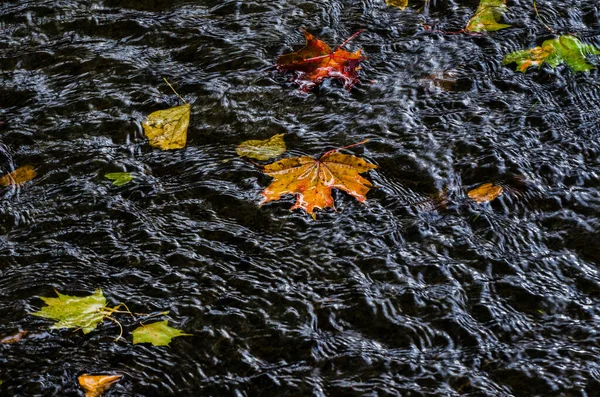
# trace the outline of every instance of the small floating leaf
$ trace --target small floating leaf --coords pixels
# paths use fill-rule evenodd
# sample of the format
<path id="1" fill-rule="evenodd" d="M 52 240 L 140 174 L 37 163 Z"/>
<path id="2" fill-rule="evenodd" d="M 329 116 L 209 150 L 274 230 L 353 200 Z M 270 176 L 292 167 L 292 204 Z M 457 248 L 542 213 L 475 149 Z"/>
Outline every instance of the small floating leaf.
<path id="1" fill-rule="evenodd" d="M 115 383 L 122 378 L 122 375 L 95 375 L 83 374 L 78 377 L 78 382 L 80 386 L 85 392 L 85 397 L 98 397 L 106 391 Z"/>
<path id="2" fill-rule="evenodd" d="M 147 119 L 142 125 L 146 136 L 153 147 L 157 147 L 163 150 L 178 149 L 182 148 L 186 146 L 187 134 L 190 118 L 191 105 L 186 103 L 186 104 L 164 110 L 157 111 L 150 114 Z"/>
<path id="3" fill-rule="evenodd" d="M 132 173 L 124 172 L 118 172 L 114 173 L 109 173 L 104 175 L 106 179 L 113 180 L 113 185 L 120 186 L 124 185 L 132 181 L 134 177 L 130 174 Z"/>
<path id="4" fill-rule="evenodd" d="M 168 320 L 164 320 L 164 321 L 143 325 L 137 328 L 132 332 L 133 336 L 133 344 L 144 343 L 150 343 L 156 346 L 168 346 L 172 339 L 172 338 L 180 336 L 189 336 L 192 334 L 188 334 L 178 329 L 168 326 Z"/>
<path id="5" fill-rule="evenodd" d="M 32 165 L 26 165 L 16 169 L 16 170 L 10 173 L 5 175 L 0 178 L 0 185 L 3 186 L 22 184 L 31 180 L 37 175 L 37 173 Z"/>
<path id="6" fill-rule="evenodd" d="M 567 64 L 574 72 L 585 71 L 589 71 L 596 68 L 585 61 L 588 55 L 600 55 L 600 51 L 592 45 L 582 43 L 574 36 L 564 35 L 554 39 L 544 41 L 541 46 L 530 49 L 513 52 L 505 56 L 502 62 L 504 66 L 511 63 L 517 63 L 517 71 L 525 72 L 531 66 L 538 66 L 538 69 L 544 62 L 554 68 L 563 63 Z"/>
<path id="7" fill-rule="evenodd" d="M 403 10 L 404 9 L 408 6 L 408 0 L 386 0 L 386 4 L 388 5 L 397 7 Z"/>
<path id="8" fill-rule="evenodd" d="M 28 334 L 28 331 L 24 330 L 23 330 L 11 335 L 7 336 L 1 339 L 0 340 L 0 344 L 10 344 L 20 342 L 23 338 L 24 336 Z"/>
<path id="9" fill-rule="evenodd" d="M 237 154 L 240 156 L 252 158 L 260 160 L 266 160 L 277 157 L 286 151 L 286 146 L 283 138 L 284 134 L 278 134 L 266 140 L 249 140 L 241 143 L 236 149 Z"/>
<path id="10" fill-rule="evenodd" d="M 491 183 L 486 183 L 481 185 L 476 188 L 471 190 L 467 193 L 470 198 L 476 202 L 479 203 L 489 202 L 495 199 L 503 193 L 503 187 L 498 185 L 494 185 Z"/>
<path id="11" fill-rule="evenodd" d="M 474 15 L 467 24 L 465 31 L 470 32 L 495 31 L 509 27 L 512 25 L 502 24 L 498 22 L 507 9 L 506 0 L 481 0 L 481 1 Z"/>
<path id="12" fill-rule="evenodd" d="M 31 314 L 38 316 L 51 319 L 58 321 L 50 328 L 54 329 L 67 328 L 81 328 L 85 335 L 95 329 L 100 322 L 104 319 L 105 315 L 103 311 L 107 303 L 101 289 L 97 289 L 92 295 L 81 297 L 70 296 L 61 294 L 56 290 L 57 298 L 51 297 L 40 297 L 47 305 L 39 311 Z"/>

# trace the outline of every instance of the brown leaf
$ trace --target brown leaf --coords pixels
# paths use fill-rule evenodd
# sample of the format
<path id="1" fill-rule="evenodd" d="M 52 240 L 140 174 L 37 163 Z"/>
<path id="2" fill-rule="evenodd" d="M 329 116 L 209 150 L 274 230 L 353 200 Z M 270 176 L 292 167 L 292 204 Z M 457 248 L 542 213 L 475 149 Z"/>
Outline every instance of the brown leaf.
<path id="1" fill-rule="evenodd" d="M 320 208 L 333 207 L 334 201 L 331 192 L 332 188 L 337 188 L 345 191 L 361 202 L 367 200 L 365 196 L 373 184 L 358 174 L 378 167 L 361 158 L 336 152 L 329 152 L 322 156 L 319 160 L 306 156 L 284 159 L 265 166 L 263 171 L 274 179 L 270 185 L 262 192 L 264 198 L 261 204 L 271 201 L 279 200 L 282 195 L 289 194 L 296 194 L 297 200 L 295 204 L 291 209 L 302 208 L 314 218 L 314 208 Z"/>
<path id="2" fill-rule="evenodd" d="M 32 165 L 26 165 L 18 168 L 14 171 L 1 177 L 0 178 L 0 186 L 6 186 L 13 185 L 22 184 L 29 181 L 35 177 L 37 173 Z"/>
<path id="3" fill-rule="evenodd" d="M 476 202 L 479 203 L 489 202 L 495 199 L 503 193 L 503 187 L 498 185 L 494 185 L 491 183 L 486 183 L 481 185 L 476 188 L 471 190 L 467 193 L 470 198 Z"/>
<path id="4" fill-rule="evenodd" d="M 357 74 L 358 64 L 367 58 L 361 55 L 361 50 L 352 53 L 340 48 L 359 33 L 353 35 L 334 51 L 325 43 L 306 31 L 302 30 L 305 36 L 306 44 L 301 50 L 291 53 L 282 55 L 278 58 L 277 65 L 278 69 L 284 71 L 294 71 L 294 77 L 293 81 L 299 85 L 301 90 L 307 92 L 311 90 L 318 85 L 326 78 L 334 78 L 342 80 L 346 89 L 350 90 L 359 80 Z"/>
<path id="5" fill-rule="evenodd" d="M 109 389 L 112 385 L 122 378 L 122 375 L 95 375 L 83 374 L 78 377 L 79 384 L 85 393 L 85 397 L 99 397 L 103 393 Z"/>
<path id="6" fill-rule="evenodd" d="M 16 333 L 12 335 L 7 336 L 1 339 L 0 340 L 0 344 L 10 344 L 20 342 L 23 338 L 24 336 L 28 334 L 28 331 L 24 330 Z"/>

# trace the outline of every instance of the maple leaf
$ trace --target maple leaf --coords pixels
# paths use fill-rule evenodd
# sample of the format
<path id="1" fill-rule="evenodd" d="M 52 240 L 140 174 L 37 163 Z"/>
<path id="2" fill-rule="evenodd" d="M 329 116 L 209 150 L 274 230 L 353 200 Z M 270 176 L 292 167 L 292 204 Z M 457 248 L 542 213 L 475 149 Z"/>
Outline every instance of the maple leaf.
<path id="1" fill-rule="evenodd" d="M 471 190 L 467 193 L 469 197 L 473 200 L 478 203 L 490 202 L 500 196 L 503 192 L 502 186 L 491 184 L 493 183 L 485 183 Z"/>
<path id="2" fill-rule="evenodd" d="M 98 289 L 91 295 L 83 297 L 78 297 L 60 294 L 58 291 L 55 291 L 58 297 L 40 297 L 47 305 L 33 315 L 52 319 L 58 321 L 51 328 L 55 329 L 64 328 L 81 328 L 86 335 L 97 327 L 97 326 L 106 316 L 105 308 L 107 303 L 105 298 L 101 290 Z"/>
<path id="3" fill-rule="evenodd" d="M 311 34 L 305 30 L 301 29 L 305 36 L 307 45 L 298 51 L 279 56 L 277 63 L 278 70 L 285 71 L 293 71 L 294 75 L 293 82 L 299 85 L 300 89 L 306 93 L 321 83 L 326 78 L 334 78 L 342 80 L 345 88 L 349 90 L 359 81 L 357 73 L 359 63 L 367 58 L 361 55 L 361 49 L 351 53 L 341 48 L 352 39 L 362 32 L 360 31 L 353 35 L 333 51 L 326 43 L 316 38 Z"/>
<path id="4" fill-rule="evenodd" d="M 5 175 L 0 178 L 0 186 L 6 186 L 13 185 L 22 184 L 29 181 L 35 177 L 37 173 L 32 165 L 26 165 L 16 169 L 12 172 Z"/>
<path id="5" fill-rule="evenodd" d="M 172 339 L 172 338 L 180 336 L 192 336 L 178 329 L 168 326 L 168 320 L 164 320 L 164 321 L 143 325 L 132 331 L 134 344 L 143 343 L 150 343 L 156 346 L 168 346 Z"/>
<path id="6" fill-rule="evenodd" d="M 330 191 L 335 188 L 345 191 L 361 202 L 367 200 L 365 196 L 373 184 L 358 174 L 378 167 L 361 158 L 332 151 L 325 154 L 318 160 L 308 156 L 284 159 L 268 165 L 264 167 L 263 172 L 274 178 L 271 184 L 260 193 L 264 196 L 261 205 L 270 201 L 279 200 L 284 194 L 296 194 L 297 200 L 291 209 L 302 208 L 315 219 L 314 208 L 320 208 L 333 207 L 334 201 Z"/>
<path id="7" fill-rule="evenodd" d="M 83 374 L 78 377 L 78 382 L 80 386 L 85 392 L 85 397 L 99 397 L 106 391 L 115 383 L 123 377 L 122 375 L 95 375 Z"/>
<path id="8" fill-rule="evenodd" d="M 511 25 L 498 23 L 499 20 L 505 12 L 507 8 L 506 4 L 506 0 L 481 0 L 481 1 L 474 15 L 467 24 L 465 31 L 470 32 L 495 31 L 510 27 Z"/>
<path id="9" fill-rule="evenodd" d="M 186 103 L 186 104 L 154 112 L 150 114 L 142 125 L 145 134 L 149 140 L 150 145 L 157 147 L 163 150 L 178 149 L 185 147 L 187 138 L 187 132 L 190 120 L 190 113 L 191 105 Z"/>
<path id="10" fill-rule="evenodd" d="M 600 51 L 592 45 L 582 43 L 575 37 L 568 35 L 564 35 L 557 38 L 544 41 L 541 46 L 526 50 L 515 51 L 505 56 L 502 62 L 504 66 L 511 63 L 517 63 L 517 71 L 525 72 L 529 67 L 538 65 L 538 69 L 545 62 L 553 68 L 563 63 L 567 64 L 574 72 L 585 71 L 589 71 L 596 68 L 585 61 L 587 55 L 600 55 Z"/>

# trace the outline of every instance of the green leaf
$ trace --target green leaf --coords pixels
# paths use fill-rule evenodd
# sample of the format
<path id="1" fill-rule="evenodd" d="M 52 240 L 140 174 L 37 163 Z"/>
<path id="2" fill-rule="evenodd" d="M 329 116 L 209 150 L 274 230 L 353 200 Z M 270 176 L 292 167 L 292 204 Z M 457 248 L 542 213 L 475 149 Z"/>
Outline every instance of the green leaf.
<path id="1" fill-rule="evenodd" d="M 130 174 L 132 173 L 124 172 L 117 172 L 113 173 L 109 173 L 104 175 L 106 179 L 113 180 L 113 185 L 120 186 L 124 185 L 132 181 L 134 177 Z"/>
<path id="2" fill-rule="evenodd" d="M 186 104 L 179 106 L 157 111 L 150 114 L 147 119 L 142 125 L 145 134 L 149 140 L 150 145 L 157 147 L 163 150 L 178 149 L 185 147 L 187 138 L 187 132 L 190 120 L 190 115 L 191 105 L 186 103 Z"/>
<path id="3" fill-rule="evenodd" d="M 600 51 L 592 45 L 582 43 L 575 37 L 568 35 L 564 35 L 554 39 L 544 41 L 541 46 L 526 50 L 522 50 L 511 53 L 505 56 L 502 62 L 504 66 L 511 63 L 517 63 L 517 71 L 525 72 L 531 66 L 538 66 L 538 69 L 545 62 L 553 68 L 563 63 L 567 64 L 574 72 L 585 71 L 589 71 L 596 68 L 587 62 L 585 58 L 589 55 L 600 55 Z"/>
<path id="4" fill-rule="evenodd" d="M 191 334 L 187 334 L 178 329 L 168 326 L 168 320 L 162 321 L 140 326 L 132 332 L 133 336 L 133 344 L 144 343 L 150 343 L 156 346 L 168 346 L 172 339 L 172 338 L 180 336 L 191 336 Z"/>
<path id="5" fill-rule="evenodd" d="M 510 27 L 511 25 L 498 23 L 498 22 L 507 9 L 506 0 L 481 0 L 479 5 L 474 15 L 467 24 L 465 31 L 471 32 L 494 31 Z"/>
<path id="6" fill-rule="evenodd" d="M 40 297 L 47 305 L 39 311 L 31 314 L 37 316 L 52 319 L 58 321 L 50 328 L 54 329 L 67 328 L 81 328 L 85 335 L 95 329 L 105 316 L 104 309 L 107 303 L 101 289 L 97 289 L 94 294 L 84 297 L 79 297 L 64 295 L 55 290 L 58 298 L 50 297 Z"/>
<path id="7" fill-rule="evenodd" d="M 266 140 L 249 140 L 241 143 L 236 149 L 236 151 L 239 156 L 243 156 L 260 160 L 266 160 L 277 157 L 286 151 L 286 146 L 283 138 L 284 134 L 278 134 Z"/>

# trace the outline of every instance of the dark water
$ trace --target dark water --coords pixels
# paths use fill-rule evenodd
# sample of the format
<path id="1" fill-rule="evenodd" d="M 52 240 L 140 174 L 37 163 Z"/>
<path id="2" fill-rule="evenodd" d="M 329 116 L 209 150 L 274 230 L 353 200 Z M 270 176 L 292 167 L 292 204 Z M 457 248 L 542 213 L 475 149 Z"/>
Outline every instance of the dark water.
<path id="1" fill-rule="evenodd" d="M 126 375 L 106 396 L 591 396 L 600 394 L 600 193 L 600 86 L 597 72 L 575 74 L 565 67 L 518 73 L 500 62 L 507 52 L 536 45 L 554 36 L 538 20 L 529 1 L 510 1 L 506 19 L 515 27 L 486 35 L 444 35 L 423 30 L 423 22 L 443 31 L 459 31 L 474 12 L 478 1 L 433 1 L 419 14 L 423 1 L 413 0 L 405 11 L 386 6 L 384 1 L 163 1 L 159 0 L 49 1 L 4 1 L 0 7 L 0 166 L 2 175 L 24 164 L 35 164 L 39 176 L 24 186 L 0 189 L 0 337 L 24 329 L 32 332 L 20 343 L 0 346 L 0 394 L 8 396 L 81 396 L 75 377 L 84 372 L 112 372 Z M 365 206 L 339 191 L 335 195 L 337 212 L 322 211 L 316 221 L 300 211 L 289 212 L 293 197 L 259 207 L 260 192 L 271 180 L 249 162 L 236 158 L 235 146 L 246 139 L 262 139 L 284 132 L 290 155 L 315 155 L 369 138 L 368 144 L 350 150 L 380 167 L 367 175 L 376 185 Z M 121 315 L 126 340 L 114 343 L 119 326 L 106 320 L 95 332 L 47 331 L 50 321 L 30 315 L 54 289 L 73 295 L 86 295 L 101 287 L 112 306 L 124 301 L 133 312 L 152 313 L 169 309 L 170 324 L 195 335 L 174 339 L 170 348 L 130 343 L 134 321 Z M 359 86 L 349 93 L 332 81 L 307 96 L 270 68 L 278 56 L 303 44 L 301 26 L 333 45 L 360 29 L 367 30 L 349 45 L 366 53 Z M 161 78 L 166 77 L 193 106 L 187 148 L 166 152 L 149 147 L 140 124 L 149 112 L 180 104 Z M 580 40 L 600 47 L 600 8 L 594 0 L 537 1 L 540 17 L 558 33 L 577 33 Z M 466 199 L 467 190 L 487 181 L 504 184 L 506 193 L 490 204 L 478 205 Z M 449 70 L 459 79 L 448 91 L 422 81 L 426 75 Z M 136 181 L 119 188 L 111 185 L 102 175 L 117 171 L 133 171 Z M 430 199 L 445 190 L 448 204 L 436 207 Z"/>

